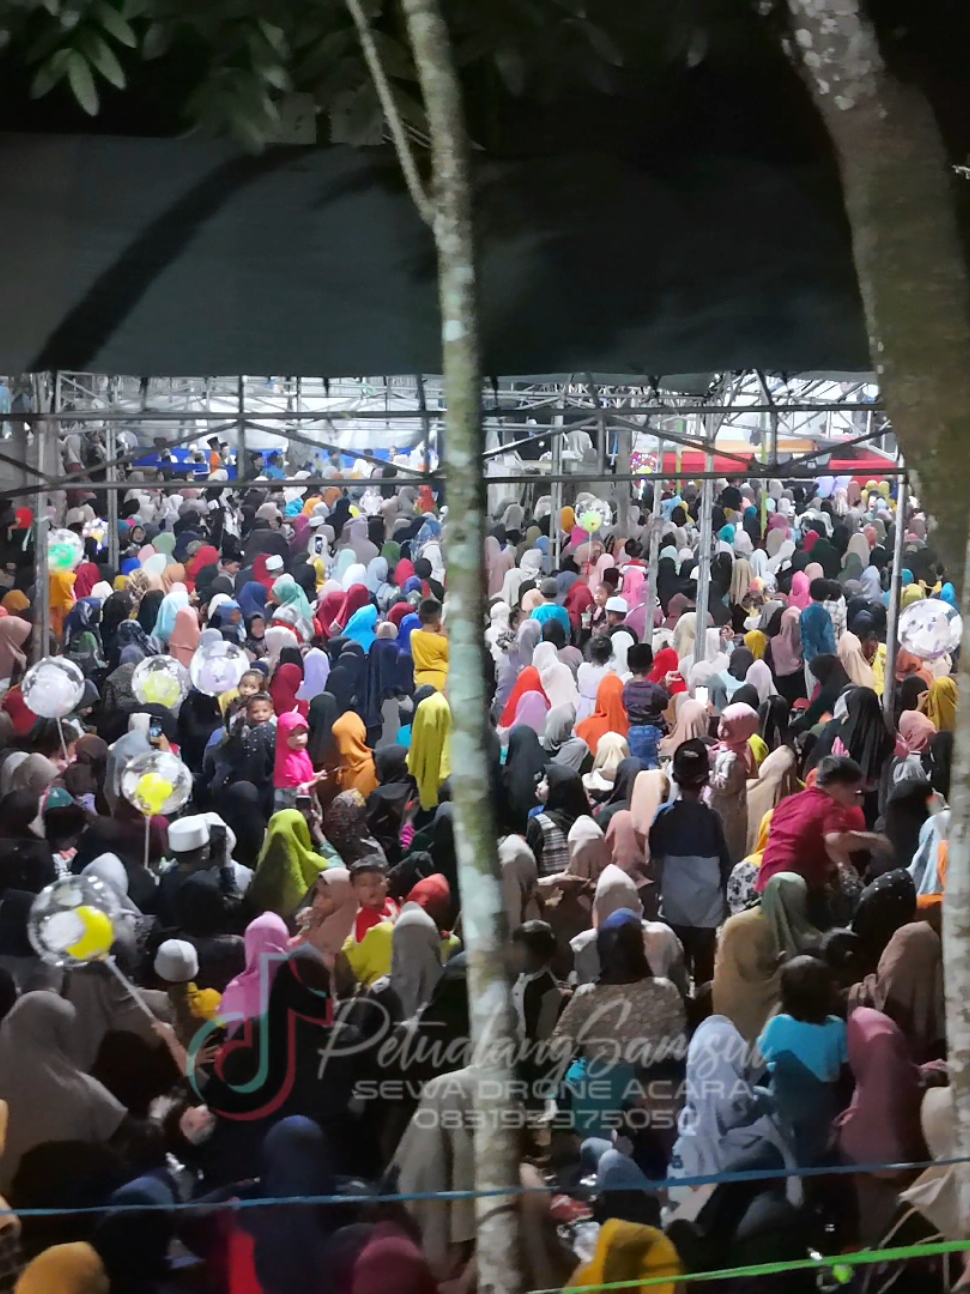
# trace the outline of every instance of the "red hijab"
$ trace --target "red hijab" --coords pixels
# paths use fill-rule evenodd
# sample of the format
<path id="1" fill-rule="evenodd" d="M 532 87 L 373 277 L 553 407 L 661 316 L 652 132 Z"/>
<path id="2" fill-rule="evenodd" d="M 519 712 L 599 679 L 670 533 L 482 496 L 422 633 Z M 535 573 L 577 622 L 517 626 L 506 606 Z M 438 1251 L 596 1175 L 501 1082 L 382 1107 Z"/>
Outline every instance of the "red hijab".
<path id="1" fill-rule="evenodd" d="M 522 670 L 516 681 L 506 706 L 499 720 L 499 726 L 507 728 L 513 724 L 518 704 L 522 696 L 530 692 L 537 692 L 545 696 L 541 683 L 538 669 L 533 666 L 529 666 Z"/>
<path id="2" fill-rule="evenodd" d="M 409 559 L 403 559 L 397 563 L 394 571 L 393 578 L 393 582 L 399 589 L 403 587 L 406 582 L 415 575 L 414 565 Z"/>
<path id="3" fill-rule="evenodd" d="M 270 685 L 269 690 L 277 717 L 295 710 L 306 719 L 308 715 L 308 702 L 298 701 L 296 695 L 303 681 L 303 673 L 295 663 L 285 663 L 279 667 Z"/>
<path id="4" fill-rule="evenodd" d="M 679 666 L 679 658 L 674 648 L 664 648 L 655 656 L 653 668 L 647 678 L 650 682 L 662 687 L 666 688 L 665 678 L 667 673 L 676 672 Z M 669 688 L 671 695 L 687 691 L 687 683 L 680 677 L 679 681 Z"/>
<path id="5" fill-rule="evenodd" d="M 573 627 L 578 630 L 581 625 L 581 617 L 583 613 L 594 605 L 594 597 L 587 583 L 582 580 L 576 580 L 569 589 L 564 600 L 564 604 Z"/>
<path id="6" fill-rule="evenodd" d="M 90 596 L 94 587 L 102 579 L 97 565 L 92 562 L 85 562 L 78 567 L 75 573 L 74 591 L 76 598 L 81 599 Z"/>
<path id="7" fill-rule="evenodd" d="M 266 564 L 268 559 L 269 554 L 261 554 L 255 558 L 253 566 L 252 579 L 261 584 L 269 591 L 274 583 L 274 575 L 268 571 Z"/>
<path id="8" fill-rule="evenodd" d="M 361 584 L 352 585 L 347 593 L 345 602 L 343 607 L 336 617 L 337 622 L 341 628 L 345 628 L 354 613 L 370 603 L 370 593 L 366 586 Z"/>
<path id="9" fill-rule="evenodd" d="M 205 545 L 196 553 L 186 571 L 186 587 L 191 592 L 195 590 L 196 579 L 199 573 L 204 567 L 218 564 L 220 557 L 219 551 L 213 546 Z"/>
<path id="10" fill-rule="evenodd" d="M 323 638 L 331 637 L 331 628 L 338 619 L 346 602 L 348 595 L 342 591 L 335 591 L 325 595 L 320 602 L 316 618 L 320 625 Z"/>
<path id="11" fill-rule="evenodd" d="M 404 618 L 414 610 L 408 602 L 400 602 L 393 605 L 387 615 L 387 619 L 399 628 Z"/>
<path id="12" fill-rule="evenodd" d="M 37 720 L 36 714 L 28 708 L 19 685 L 9 688 L 3 699 L 1 708 L 11 717 L 14 732 L 17 737 L 26 737 L 32 730 Z"/>

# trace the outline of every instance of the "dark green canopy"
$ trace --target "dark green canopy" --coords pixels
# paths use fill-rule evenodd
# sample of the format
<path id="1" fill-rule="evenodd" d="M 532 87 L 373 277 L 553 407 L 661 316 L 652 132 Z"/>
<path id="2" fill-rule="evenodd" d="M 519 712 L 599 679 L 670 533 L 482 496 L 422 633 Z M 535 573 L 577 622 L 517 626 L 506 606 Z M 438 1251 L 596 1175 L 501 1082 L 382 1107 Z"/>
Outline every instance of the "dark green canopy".
<path id="1" fill-rule="evenodd" d="M 205 139 L 0 135 L 0 164 L 6 180 L 0 218 L 5 278 L 0 324 L 0 372 L 64 369 L 155 375 L 296 374 L 341 375 L 440 371 L 434 254 L 431 240 L 403 189 L 393 157 L 380 150 L 276 148 L 257 158 Z M 692 158 L 657 175 L 618 158 L 580 154 L 481 164 L 476 174 L 485 373 L 595 372 L 621 374 L 706 372 L 758 367 L 773 371 L 862 370 L 869 364 L 846 227 L 830 171 L 779 167 L 743 158 Z"/>

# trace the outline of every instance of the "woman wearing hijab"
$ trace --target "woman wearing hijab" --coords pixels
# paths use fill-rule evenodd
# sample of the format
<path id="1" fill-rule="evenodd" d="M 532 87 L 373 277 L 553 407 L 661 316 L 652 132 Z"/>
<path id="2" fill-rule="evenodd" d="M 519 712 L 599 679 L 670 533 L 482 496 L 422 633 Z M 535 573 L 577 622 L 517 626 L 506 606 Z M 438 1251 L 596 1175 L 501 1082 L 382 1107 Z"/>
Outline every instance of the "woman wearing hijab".
<path id="1" fill-rule="evenodd" d="M 82 1071 L 75 1059 L 76 1012 L 71 1003 L 47 991 L 25 993 L 0 1025 L 0 1099 L 6 1102 L 9 1114 L 0 1169 L 0 1190 L 8 1192 L 24 1156 L 40 1145 L 61 1142 L 107 1143 L 117 1133 L 127 1114 L 125 1107 L 92 1077 Z"/>
<path id="2" fill-rule="evenodd" d="M 811 673 L 818 682 L 818 690 L 809 707 L 791 727 L 794 732 L 805 732 L 823 720 L 824 716 L 832 714 L 843 690 L 851 686 L 849 678 L 837 656 L 825 654 L 816 657 L 810 664 Z"/>
<path id="3" fill-rule="evenodd" d="M 563 1055 L 572 1052 L 577 1058 L 566 1079 L 567 1088 L 573 1086 L 571 1106 L 578 1119 L 596 1136 L 602 1116 L 613 1116 L 622 1107 L 622 1095 L 635 1071 L 631 1065 L 615 1058 L 633 1044 L 643 1056 L 676 1054 L 687 1034 L 684 1002 L 678 989 L 667 979 L 654 977 L 646 957 L 640 914 L 625 909 L 612 913 L 599 927 L 596 939 L 599 967 L 598 980 L 577 990 L 562 1013 L 552 1036 Z M 593 1084 L 583 1084 L 586 1076 L 597 1073 L 609 1089 L 604 1097 L 593 1097 Z M 612 1026 L 608 1043 L 591 1025 L 608 1018 Z"/>
<path id="4" fill-rule="evenodd" d="M 858 939 L 858 960 L 863 974 L 874 971 L 892 937 L 898 929 L 915 921 L 917 916 L 917 894 L 913 877 L 907 870 L 897 869 L 880 876 L 863 890 L 852 919 L 851 929 Z"/>
<path id="5" fill-rule="evenodd" d="M 11 679 L 26 668 L 27 660 L 26 651 L 32 628 L 29 622 L 15 615 L 9 615 L 0 620 L 0 683 L 9 683 Z"/>
<path id="6" fill-rule="evenodd" d="M 230 1032 L 237 1031 L 242 1023 L 260 1017 L 267 1009 L 271 987 L 277 970 L 288 954 L 289 930 L 280 916 L 273 912 L 265 912 L 247 925 L 244 936 L 246 964 L 243 972 L 230 981 L 223 993 L 219 1009 L 219 1019 L 230 1024 Z"/>
<path id="7" fill-rule="evenodd" d="M 759 720 L 756 710 L 746 704 L 735 702 L 724 710 L 721 716 L 718 733 L 720 745 L 716 749 L 709 785 L 709 804 L 720 816 L 732 866 L 741 861 L 747 851 L 748 814 L 746 793 L 747 779 L 755 773 L 756 766 L 749 742 L 751 737 L 757 732 Z"/>
<path id="8" fill-rule="evenodd" d="M 441 938 L 436 921 L 416 902 L 410 901 L 405 903 L 395 923 L 392 944 L 391 986 L 397 994 L 406 1020 L 412 1019 L 416 1012 L 430 1000 L 442 973 L 441 954 Z"/>
<path id="9" fill-rule="evenodd" d="M 262 808 L 260 792 L 253 783 L 246 781 L 234 781 L 219 792 L 215 804 L 217 811 L 237 841 L 233 853 L 234 860 L 251 869 L 256 869 L 267 828 L 267 819 Z"/>
<path id="10" fill-rule="evenodd" d="M 76 600 L 74 592 L 75 576 L 73 571 L 63 570 L 53 570 L 49 576 L 49 604 L 51 631 L 59 645 L 64 639 L 64 623 L 67 615 L 73 607 Z"/>
<path id="11" fill-rule="evenodd" d="M 509 741 L 508 752 L 502 774 L 504 792 L 500 828 L 503 832 L 525 834 L 529 813 L 539 805 L 535 790 L 543 779 L 550 756 L 541 744 L 538 734 L 529 726 L 520 726 L 512 729 Z"/>
<path id="12" fill-rule="evenodd" d="M 957 695 L 957 686 L 955 680 L 949 676 L 933 680 L 925 699 L 925 712 L 932 722 L 938 733 L 955 731 Z"/>
<path id="13" fill-rule="evenodd" d="M 331 724 L 331 734 L 337 750 L 337 784 L 342 791 L 358 790 L 365 799 L 378 786 L 373 754 L 366 743 L 366 730 L 362 719 L 355 712 L 347 710 Z"/>
<path id="14" fill-rule="evenodd" d="M 175 658 L 187 670 L 190 666 L 201 637 L 201 629 L 196 611 L 192 606 L 184 605 L 177 610 L 172 630 L 168 640 L 168 654 Z"/>
<path id="15" fill-rule="evenodd" d="M 575 725 L 575 735 L 587 743 L 595 758 L 600 739 L 608 732 L 614 732 L 625 738 L 629 732 L 629 723 L 623 701 L 623 683 L 617 674 L 609 673 L 604 678 L 597 690 L 596 709 L 591 717 Z"/>
<path id="16" fill-rule="evenodd" d="M 291 917 L 326 864 L 326 859 L 314 850 L 306 817 L 297 809 L 287 809 L 274 814 L 269 821 L 267 833 L 248 895 L 255 906 L 264 911 L 274 912 L 285 918 Z"/>
<path id="17" fill-rule="evenodd" d="M 591 764 L 592 758 L 587 744 L 580 738 L 572 736 L 576 712 L 572 706 L 551 710 L 547 713 L 541 741 L 549 762 L 555 762 L 581 773 Z"/>
<path id="18" fill-rule="evenodd" d="M 542 812 L 529 818 L 526 831 L 526 840 L 534 855 L 540 878 L 565 872 L 569 863 L 568 835 L 578 817 L 591 813 L 580 775 L 563 766 L 553 763 L 548 766 L 545 777 L 537 789 L 537 797 L 544 806 Z"/>
<path id="19" fill-rule="evenodd" d="M 687 1052 L 687 1101 L 678 1119 L 678 1137 L 673 1150 L 670 1177 L 693 1177 L 729 1172 L 740 1159 L 756 1156 L 790 1169 L 796 1168 L 793 1146 L 777 1115 L 768 1092 L 753 1085 L 748 1072 L 747 1059 L 750 1049 L 732 1021 L 717 1013 L 705 1020 L 695 1032 Z M 800 1198 L 800 1187 L 795 1177 L 788 1180 L 788 1191 Z"/>
<path id="20" fill-rule="evenodd" d="M 856 1084 L 850 1107 L 836 1119 L 837 1145 L 841 1160 L 847 1164 L 870 1165 L 875 1163 L 902 1164 L 922 1161 L 928 1156 L 920 1127 L 920 1111 L 923 1089 L 919 1068 L 913 1063 L 905 1035 L 896 1023 L 880 1011 L 863 1006 L 851 1014 L 848 1023 L 848 1060 Z M 899 1177 L 889 1173 L 884 1176 L 857 1175 L 853 1177 L 859 1213 L 859 1237 L 863 1245 L 877 1239 L 896 1204 Z"/>
<path id="21" fill-rule="evenodd" d="M 898 1025 L 905 1035 L 915 1062 L 920 1064 L 945 1058 L 945 1017 L 942 948 L 939 936 L 926 921 L 919 921 L 901 926 L 891 937 L 874 972 L 849 990 L 847 1005 L 850 1014 L 860 1007 L 870 1007 L 884 1013 Z"/>

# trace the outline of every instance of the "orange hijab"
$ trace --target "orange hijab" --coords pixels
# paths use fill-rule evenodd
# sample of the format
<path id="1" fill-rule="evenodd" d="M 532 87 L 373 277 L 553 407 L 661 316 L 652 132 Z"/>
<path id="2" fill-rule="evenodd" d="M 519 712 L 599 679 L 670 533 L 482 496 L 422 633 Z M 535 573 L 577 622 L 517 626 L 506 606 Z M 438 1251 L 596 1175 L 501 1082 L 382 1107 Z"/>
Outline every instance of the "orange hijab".
<path id="1" fill-rule="evenodd" d="M 338 748 L 339 759 L 338 780 L 341 792 L 356 789 L 366 798 L 376 789 L 378 785 L 373 754 L 366 742 L 366 730 L 362 719 L 354 711 L 346 711 L 333 723 L 331 731 Z"/>
<path id="2" fill-rule="evenodd" d="M 608 732 L 615 732 L 626 738 L 629 731 L 629 724 L 622 698 L 624 684 L 616 673 L 609 673 L 602 680 L 597 691 L 595 712 L 589 718 L 577 724 L 574 731 L 575 735 L 587 743 L 591 752 L 595 756 L 600 739 Z"/>

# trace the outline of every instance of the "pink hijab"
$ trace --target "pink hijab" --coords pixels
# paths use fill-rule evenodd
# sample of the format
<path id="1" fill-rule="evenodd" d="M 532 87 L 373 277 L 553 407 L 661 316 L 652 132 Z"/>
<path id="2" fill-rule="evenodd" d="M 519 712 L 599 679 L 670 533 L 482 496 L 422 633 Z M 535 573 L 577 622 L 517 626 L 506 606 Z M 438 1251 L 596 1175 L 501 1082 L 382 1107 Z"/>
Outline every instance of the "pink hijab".
<path id="1" fill-rule="evenodd" d="M 795 607 L 800 611 L 806 609 L 811 603 L 809 588 L 810 582 L 806 573 L 801 571 L 793 575 L 791 590 L 789 597 L 789 606 Z"/>
<path id="2" fill-rule="evenodd" d="M 782 613 L 780 633 L 770 640 L 773 666 L 776 677 L 786 677 L 797 672 L 802 665 L 799 621 L 801 613 L 797 607 L 789 607 Z"/>
<path id="3" fill-rule="evenodd" d="M 750 738 L 758 731 L 759 719 L 757 711 L 745 703 L 736 703 L 726 707 L 721 716 L 718 734 L 721 745 L 732 752 L 740 759 L 744 760 L 750 774 L 754 772 L 754 758 L 748 743 Z"/>
<path id="4" fill-rule="evenodd" d="M 611 861 L 627 873 L 632 873 L 645 863 L 644 852 L 638 840 L 634 825 L 633 813 L 628 810 L 622 810 L 611 815 L 606 834 L 606 841 L 611 853 Z"/>
<path id="5" fill-rule="evenodd" d="M 528 726 L 541 736 L 545 729 L 546 717 L 550 708 L 547 699 L 542 692 L 531 691 L 523 694 L 517 705 L 511 727 Z"/>
<path id="6" fill-rule="evenodd" d="M 643 567 L 631 566 L 627 568 L 623 581 L 623 586 L 622 596 L 627 599 L 628 604 L 632 606 L 639 600 L 639 592 L 646 579 L 646 572 Z"/>
<path id="7" fill-rule="evenodd" d="M 168 649 L 170 655 L 188 669 L 190 665 L 201 636 L 201 631 L 197 611 L 189 605 L 177 611 L 173 630 L 169 638 Z"/>
<path id="8" fill-rule="evenodd" d="M 288 953 L 289 932 L 285 923 L 276 913 L 266 912 L 252 921 L 246 928 L 244 937 L 246 960 L 245 970 L 228 984 L 222 997 L 219 1016 L 239 1015 L 246 1019 L 254 1019 L 263 1014 L 268 1004 L 270 988 L 279 966 Z"/>
<path id="9" fill-rule="evenodd" d="M 304 716 L 294 711 L 289 711 L 279 716 L 277 722 L 276 748 L 274 774 L 274 786 L 278 789 L 294 788 L 313 779 L 315 775 L 312 761 L 306 749 L 294 750 L 289 747 L 288 740 L 295 731 L 308 728 L 308 721 Z"/>

